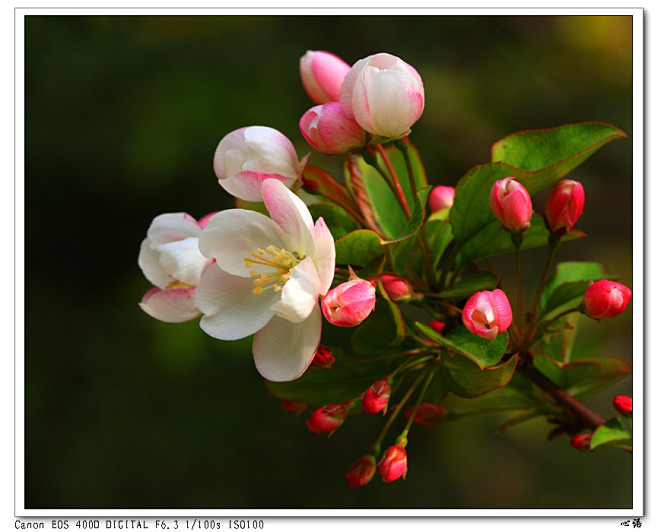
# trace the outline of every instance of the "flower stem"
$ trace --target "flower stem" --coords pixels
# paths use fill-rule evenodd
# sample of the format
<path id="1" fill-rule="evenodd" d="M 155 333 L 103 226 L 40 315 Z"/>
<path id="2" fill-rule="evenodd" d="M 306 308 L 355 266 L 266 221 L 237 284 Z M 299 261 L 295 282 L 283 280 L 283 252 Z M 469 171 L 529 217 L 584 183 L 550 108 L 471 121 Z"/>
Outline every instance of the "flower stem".
<path id="1" fill-rule="evenodd" d="M 522 362 L 517 367 L 518 371 L 532 382 L 552 396 L 556 401 L 567 409 L 578 418 L 585 428 L 595 429 L 605 423 L 605 419 L 594 412 L 563 389 L 556 385 L 541 373 L 532 365 L 531 356 L 526 353 Z"/>
<path id="2" fill-rule="evenodd" d="M 396 406 L 381 431 L 373 445 L 374 448 L 379 448 L 388 431 L 400 412 L 423 379 L 426 375 L 426 372 L 422 372 L 420 376 L 416 380 L 407 391 L 401 400 Z"/>
<path id="3" fill-rule="evenodd" d="M 522 233 L 512 233 L 511 237 L 515 250 L 515 266 L 516 288 L 516 324 L 518 332 L 518 338 L 519 342 L 522 342 L 524 333 L 523 331 L 522 304 L 522 294 L 521 271 L 521 246 L 523 239 Z"/>
<path id="4" fill-rule="evenodd" d="M 411 218 L 411 213 L 405 196 L 402 188 L 396 173 L 385 150 L 383 148 L 381 144 L 377 144 L 377 148 L 388 170 L 393 181 L 394 186 L 398 196 L 405 211 L 407 218 Z"/>
<path id="5" fill-rule="evenodd" d="M 533 312 L 531 320 L 531 323 L 534 323 L 538 313 L 541 296 L 545 286 L 556 251 L 559 245 L 559 241 L 558 239 L 554 245 L 551 240 L 549 244 L 549 252 L 545 266 L 540 283 L 538 287 L 535 299 L 533 306 Z"/>
<path id="6" fill-rule="evenodd" d="M 412 424 L 414 420 L 420 405 L 423 400 L 431 382 L 436 372 L 436 367 L 429 370 L 429 375 L 425 381 L 424 385 L 419 394 L 417 399 L 413 410 L 411 415 L 408 420 L 402 432 L 399 437 L 405 440 Z M 427 370 L 424 375 L 428 374 Z"/>
<path id="7" fill-rule="evenodd" d="M 372 148 L 367 148 L 362 151 L 362 155 L 365 162 L 377 170 L 378 173 L 382 176 L 405 213 L 406 218 L 409 219 L 411 215 L 406 199 L 401 189 L 397 180 L 397 177 L 394 172 L 389 177 L 380 164 L 378 160 L 377 155 Z"/>

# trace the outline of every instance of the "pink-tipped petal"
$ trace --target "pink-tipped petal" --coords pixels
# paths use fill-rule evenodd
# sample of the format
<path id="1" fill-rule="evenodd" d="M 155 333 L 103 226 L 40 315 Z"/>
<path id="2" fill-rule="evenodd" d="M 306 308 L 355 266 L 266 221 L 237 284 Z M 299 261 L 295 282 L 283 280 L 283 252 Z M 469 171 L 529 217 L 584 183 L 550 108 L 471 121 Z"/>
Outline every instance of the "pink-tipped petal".
<path id="1" fill-rule="evenodd" d="M 177 213 L 168 213 L 162 214 L 154 218 L 147 232 L 147 236 L 155 246 L 173 241 L 180 240 L 190 237 L 199 237 L 201 229 L 195 219 L 183 212 Z"/>
<path id="2" fill-rule="evenodd" d="M 335 243 L 332 235 L 322 217 L 319 217 L 312 231 L 314 243 L 314 252 L 313 259 L 317 268 L 320 281 L 320 295 L 324 295 L 330 288 L 335 274 Z"/>
<path id="3" fill-rule="evenodd" d="M 196 287 L 186 288 L 173 288 L 168 290 L 164 290 L 154 287 L 145 294 L 139 305 L 142 310 L 151 316 L 161 321 L 171 323 L 179 323 L 191 320 L 197 317 L 201 314 L 196 305 L 195 298 Z"/>
<path id="4" fill-rule="evenodd" d="M 308 209 L 302 200 L 276 180 L 266 180 L 263 184 L 262 192 L 265 205 L 271 217 L 280 227 L 287 236 L 293 249 L 304 255 L 313 251 L 305 249 L 313 227 L 313 221 Z"/>
<path id="5" fill-rule="evenodd" d="M 253 353 L 256 366 L 260 374 L 268 380 L 277 382 L 294 380 L 302 375 L 311 362 L 320 341 L 322 323 L 320 309 L 316 306 L 307 319 L 299 323 L 294 323 L 276 316 L 262 329 L 255 335 L 253 345 Z"/>

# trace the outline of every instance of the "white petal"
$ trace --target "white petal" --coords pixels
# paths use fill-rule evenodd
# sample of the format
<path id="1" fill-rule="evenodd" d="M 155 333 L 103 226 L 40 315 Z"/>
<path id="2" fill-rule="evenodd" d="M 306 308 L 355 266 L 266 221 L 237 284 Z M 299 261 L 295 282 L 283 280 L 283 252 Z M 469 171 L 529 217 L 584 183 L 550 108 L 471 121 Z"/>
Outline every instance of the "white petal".
<path id="1" fill-rule="evenodd" d="M 253 334 L 266 325 L 275 314 L 270 308 L 281 295 L 265 289 L 261 295 L 256 295 L 251 292 L 254 287 L 252 279 L 234 276 L 227 273 L 213 263 L 203 275 L 197 288 L 196 297 L 196 302 L 203 315 L 200 326 L 208 335 L 223 340 L 236 340 Z"/>
<path id="2" fill-rule="evenodd" d="M 146 313 L 159 320 L 164 322 L 177 323 L 188 321 L 197 317 L 201 314 L 196 305 L 195 298 L 195 293 L 196 287 L 185 289 L 177 289 L 161 290 L 155 287 L 145 294 L 139 305 Z"/>
<path id="3" fill-rule="evenodd" d="M 290 278 L 286 283 L 282 290 L 280 299 L 271 308 L 278 316 L 294 323 L 298 323 L 306 319 L 318 304 L 318 298 L 320 294 L 320 279 L 315 264 L 311 258 L 307 257 L 290 271 Z"/>
<path id="4" fill-rule="evenodd" d="M 154 246 L 173 241 L 181 240 L 190 237 L 197 237 L 201 234 L 201 229 L 195 219 L 186 213 L 181 212 L 179 213 L 168 213 L 157 216 L 152 222 L 147 233 L 148 238 L 153 242 Z"/>
<path id="5" fill-rule="evenodd" d="M 329 289 L 333 280 L 335 272 L 335 244 L 332 236 L 326 224 L 322 218 L 318 218 L 312 232 L 314 244 L 313 258 L 320 280 L 320 294 L 324 295 Z"/>
<path id="6" fill-rule="evenodd" d="M 159 253 L 152 247 L 152 243 L 150 239 L 147 238 L 142 241 L 138 258 L 138 264 L 147 279 L 154 285 L 164 290 L 172 280 L 169 276 L 162 268 L 159 261 Z"/>
<path id="7" fill-rule="evenodd" d="M 245 170 L 218 181 L 223 188 L 233 196 L 246 201 L 259 202 L 263 202 L 262 191 L 262 184 L 265 179 L 275 179 L 280 181 L 288 188 L 293 188 L 296 184 L 299 178 L 296 176 L 292 177 L 288 177 L 277 174 L 255 172 Z"/>
<path id="8" fill-rule="evenodd" d="M 194 237 L 190 237 L 183 240 L 176 241 L 163 244 L 156 248 L 160 255 L 159 260 L 162 269 L 174 280 L 178 280 L 186 283 L 190 285 L 197 285 L 203 271 L 207 265 L 209 260 L 200 253 L 198 245 L 198 238 Z"/>
<path id="9" fill-rule="evenodd" d="M 250 268 L 246 267 L 244 259 L 251 257 L 251 253 L 256 253 L 258 248 L 264 249 L 271 245 L 281 248 L 290 248 L 288 239 L 276 222 L 261 213 L 239 209 L 233 209 L 220 212 L 211 218 L 206 227 L 202 232 L 199 241 L 200 250 L 206 257 L 216 259 L 218 265 L 227 272 L 233 275 L 244 277 L 250 277 Z M 261 273 L 268 273 L 269 269 L 263 268 Z"/>
<path id="10" fill-rule="evenodd" d="M 262 193 L 266 207 L 271 217 L 281 228 L 290 239 L 292 250 L 301 254 L 312 253 L 312 249 L 306 249 L 313 226 L 313 221 L 310 213 L 303 201 L 277 180 L 270 179 L 263 181 Z"/>
<path id="11" fill-rule="evenodd" d="M 271 381 L 288 381 L 293 380 L 301 376 L 310 363 L 320 342 L 322 322 L 320 308 L 316 306 L 314 310 L 306 320 L 296 324 L 276 316 L 261 330 L 255 335 L 253 345 L 253 353 L 256 366 L 262 376 Z"/>

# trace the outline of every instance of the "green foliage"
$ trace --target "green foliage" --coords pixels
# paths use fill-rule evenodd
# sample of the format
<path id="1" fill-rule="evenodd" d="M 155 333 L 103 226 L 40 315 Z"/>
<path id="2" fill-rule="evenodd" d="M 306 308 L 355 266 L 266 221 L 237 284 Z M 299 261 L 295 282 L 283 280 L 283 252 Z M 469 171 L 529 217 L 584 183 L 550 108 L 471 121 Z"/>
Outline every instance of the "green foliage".
<path id="1" fill-rule="evenodd" d="M 309 205 L 309 210 L 315 221 L 320 217 L 322 217 L 329 229 L 334 239 L 335 240 L 349 233 L 358 229 L 358 225 L 345 209 L 333 203 L 324 202 L 320 202 Z"/>
<path id="2" fill-rule="evenodd" d="M 416 325 L 422 332 L 441 346 L 466 357 L 475 363 L 481 369 L 492 366 L 500 361 L 506 350 L 508 337 L 507 333 L 499 334 L 496 338 L 489 340 L 481 338 L 471 333 L 465 327 L 460 326 L 450 331 L 445 335 L 439 334 L 429 327 L 417 321 Z"/>
<path id="3" fill-rule="evenodd" d="M 499 279 L 495 274 L 488 272 L 475 272 L 460 278 L 451 288 L 435 294 L 436 297 L 447 298 L 460 297 L 472 294 L 478 291 L 494 289 L 498 285 Z"/>
<path id="4" fill-rule="evenodd" d="M 384 300 L 379 300 L 373 313 L 361 324 L 357 327 L 351 338 L 352 347 L 357 354 L 379 354 L 396 353 L 405 349 L 399 346 L 405 341 L 407 333 L 400 309 L 395 303 Z M 415 347 L 412 343 L 410 347 Z"/>
<path id="5" fill-rule="evenodd" d="M 594 432 L 590 445 L 590 449 L 593 450 L 605 446 L 609 446 L 618 447 L 627 450 L 632 450 L 632 436 L 623 423 L 619 416 L 607 421 Z"/>

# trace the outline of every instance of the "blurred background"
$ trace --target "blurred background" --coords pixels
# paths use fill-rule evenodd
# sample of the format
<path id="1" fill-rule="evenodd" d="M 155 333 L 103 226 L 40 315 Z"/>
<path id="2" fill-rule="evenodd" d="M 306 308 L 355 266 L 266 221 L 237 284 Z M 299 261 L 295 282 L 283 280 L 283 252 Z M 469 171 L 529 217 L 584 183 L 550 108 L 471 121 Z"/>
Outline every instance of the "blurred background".
<path id="1" fill-rule="evenodd" d="M 598 260 L 632 288 L 632 18 L 620 16 L 29 16 L 25 20 L 25 501 L 28 509 L 289 508 L 632 508 L 632 456 L 612 448 L 584 454 L 571 448 L 565 436 L 548 443 L 549 424 L 539 419 L 501 433 L 496 428 L 506 417 L 488 415 L 432 428 L 415 427 L 410 434 L 408 479 L 386 485 L 377 477 L 366 487 L 349 491 L 343 474 L 374 440 L 383 422 L 376 416 L 350 418 L 331 439 L 308 432 L 302 416 L 285 412 L 254 369 L 249 339 L 232 343 L 213 340 L 200 330 L 196 321 L 178 325 L 161 323 L 145 315 L 136 304 L 150 287 L 136 264 L 139 247 L 153 216 L 183 210 L 196 217 L 233 205 L 214 178 L 212 159 L 218 140 L 235 128 L 259 124 L 277 128 L 293 141 L 300 156 L 310 151 L 296 125 L 311 103 L 299 81 L 298 60 L 308 49 L 333 51 L 349 63 L 382 50 L 399 56 L 418 70 L 425 83 L 426 107 L 410 138 L 422 154 L 431 184 L 453 185 L 471 166 L 488 162 L 492 143 L 513 132 L 592 120 L 610 123 L 630 134 L 628 139 L 611 142 L 569 175 L 584 183 L 587 201 L 579 226 L 590 238 L 563 246 L 558 260 Z M 625 314 L 601 325 L 589 319 L 577 337 L 575 356 L 610 355 L 631 359 L 632 302 Z M 605 417 L 612 416 L 611 400 L 617 393 L 631 394 L 631 377 L 586 402 Z M 313 153 L 310 162 L 338 173 L 341 160 Z M 545 252 L 528 255 L 528 264 L 543 258 Z"/>

